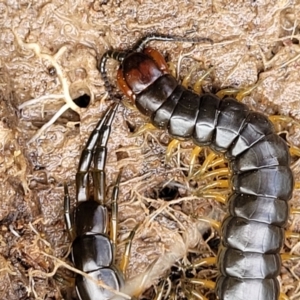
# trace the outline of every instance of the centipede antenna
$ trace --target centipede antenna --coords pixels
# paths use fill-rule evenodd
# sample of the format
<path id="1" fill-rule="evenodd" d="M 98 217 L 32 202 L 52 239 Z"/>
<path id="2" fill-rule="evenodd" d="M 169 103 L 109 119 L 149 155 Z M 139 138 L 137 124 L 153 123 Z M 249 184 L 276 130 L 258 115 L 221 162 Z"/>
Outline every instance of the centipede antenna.
<path id="1" fill-rule="evenodd" d="M 123 51 L 107 50 L 102 56 L 99 61 L 98 65 L 98 69 L 104 82 L 104 85 L 106 90 L 113 100 L 116 96 L 113 92 L 114 87 L 112 85 L 109 80 L 107 75 L 106 66 L 108 59 L 113 59 L 121 63 L 124 59 L 128 53 L 127 51 Z"/>
<path id="2" fill-rule="evenodd" d="M 185 42 L 198 43 L 207 42 L 212 44 L 213 43 L 212 39 L 199 37 L 189 38 L 177 36 L 158 34 L 152 34 L 142 38 L 133 46 L 132 50 L 137 52 L 141 52 L 150 41 L 167 41 L 165 42 L 174 41 Z"/>

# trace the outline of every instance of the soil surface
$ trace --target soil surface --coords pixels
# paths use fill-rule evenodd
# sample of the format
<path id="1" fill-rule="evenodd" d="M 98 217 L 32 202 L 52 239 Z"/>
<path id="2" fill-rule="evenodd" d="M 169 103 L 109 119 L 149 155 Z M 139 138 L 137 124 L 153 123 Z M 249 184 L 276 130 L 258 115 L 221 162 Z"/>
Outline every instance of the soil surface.
<path id="1" fill-rule="evenodd" d="M 112 102 L 106 91 L 97 67 L 97 60 L 107 49 L 128 49 L 140 38 L 149 33 L 158 33 L 189 37 L 207 37 L 214 43 L 151 42 L 151 46 L 163 53 L 180 81 L 191 72 L 190 87 L 207 71 L 211 71 L 202 84 L 204 91 L 216 91 L 230 87 L 240 89 L 258 84 L 243 100 L 252 109 L 268 115 L 283 116 L 274 120 L 277 131 L 293 147 L 300 147 L 300 56 L 299 37 L 300 1 L 283 0 L 279 1 L 180 1 L 176 0 L 72 1 L 23 1 L 8 0 L 0 2 L 0 222 L 0 299 L 14 300 L 27 299 L 76 299 L 74 287 L 74 274 L 70 269 L 71 263 L 68 257 L 71 241 L 65 228 L 63 204 L 64 193 L 63 184 L 68 183 L 73 206 L 75 191 L 75 176 L 81 152 L 90 133 L 105 110 Z M 226 213 L 226 206 L 214 200 L 213 191 L 225 199 L 229 189 L 210 189 L 210 193 L 202 188 L 214 182 L 227 179 L 229 175 L 187 177 L 193 148 L 192 142 L 183 142 L 171 151 L 169 161 L 166 161 L 167 146 L 171 139 L 166 132 L 151 130 L 133 136 L 148 120 L 129 105 L 120 105 L 113 125 L 106 171 L 108 196 L 119 172 L 123 168 L 119 201 L 119 227 L 117 261 L 118 265 L 124 250 L 124 242 L 133 228 L 139 224 L 132 246 L 130 262 L 126 272 L 126 293 L 140 284 L 146 300 L 152 298 L 162 278 L 167 278 L 172 266 L 171 281 L 178 296 L 184 298 L 183 281 L 186 276 L 215 280 L 217 272 L 214 266 L 204 267 L 186 274 L 185 267 L 199 257 L 216 256 L 220 234 L 200 217 L 204 216 L 220 221 Z M 283 263 L 280 279 L 281 291 L 292 300 L 300 298 L 299 261 L 289 260 Z M 282 252 L 300 256 L 300 245 L 297 238 L 288 238 Z M 193 172 L 199 170 L 210 154 L 208 148 L 197 154 Z M 292 214 L 286 228 L 290 231 L 300 232 L 300 218 Z M 108 72 L 111 83 L 115 84 L 117 64 L 109 60 Z M 299 181 L 299 153 L 292 158 L 292 164 L 295 180 Z M 196 289 L 210 299 L 216 299 L 211 291 L 187 284 L 189 289 Z M 290 202 L 292 208 L 300 208 L 299 190 L 295 189 L 294 196 Z M 216 170 L 226 168 L 226 162 L 217 164 Z M 204 174 L 210 173 L 211 169 L 203 169 Z"/>

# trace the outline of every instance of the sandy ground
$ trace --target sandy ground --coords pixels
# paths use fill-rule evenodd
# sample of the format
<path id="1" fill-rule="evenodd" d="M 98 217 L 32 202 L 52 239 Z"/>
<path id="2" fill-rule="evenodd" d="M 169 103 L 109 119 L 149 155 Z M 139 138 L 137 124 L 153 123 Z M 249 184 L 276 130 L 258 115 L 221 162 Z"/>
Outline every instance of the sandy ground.
<path id="1" fill-rule="evenodd" d="M 65 228 L 63 214 L 63 182 L 70 184 L 70 193 L 74 200 L 75 175 L 81 151 L 89 134 L 107 106 L 111 104 L 96 66 L 97 58 L 110 48 L 127 49 L 139 38 L 148 33 L 159 33 L 193 37 L 208 37 L 215 43 L 172 43 L 153 42 L 152 46 L 158 49 L 176 66 L 180 60 L 179 74 L 180 80 L 192 70 L 191 85 L 207 70 L 213 67 L 212 72 L 205 80 L 204 89 L 213 91 L 228 87 L 242 88 L 259 84 L 243 101 L 253 109 L 267 114 L 286 116 L 282 121 L 275 122 L 278 131 L 291 146 L 298 147 L 300 133 L 299 36 L 300 1 L 178 1 L 174 0 L 104 1 L 7 1 L 0 1 L 0 192 L 1 197 L 0 208 L 0 299 L 75 299 L 73 273 L 66 268 L 71 264 L 67 256 L 71 242 Z M 143 289 L 156 285 L 177 260 L 184 265 L 198 257 L 216 255 L 219 234 L 197 218 L 204 215 L 220 220 L 227 209 L 206 194 L 194 191 L 217 178 L 189 180 L 187 176 L 193 144 L 185 142 L 173 152 L 169 163 L 165 163 L 165 153 L 170 138 L 165 132 L 149 131 L 136 137 L 131 135 L 147 121 L 136 111 L 122 105 L 118 110 L 109 144 L 109 154 L 107 166 L 108 194 L 120 168 L 124 167 L 121 186 L 119 217 L 120 223 L 118 261 L 124 249 L 124 241 L 136 224 L 140 224 L 133 242 L 130 263 L 126 273 L 128 280 L 148 270 Z M 280 280 L 281 291 L 293 299 L 299 299 L 300 293 L 299 279 L 300 273 L 298 262 L 289 260 L 283 264 Z M 170 181 L 180 184 L 178 197 L 170 203 L 157 199 L 164 184 Z M 287 239 L 282 252 L 299 255 L 299 244 L 296 239 Z M 215 279 L 217 273 L 213 266 L 193 272 L 195 277 Z M 84 94 L 90 95 L 90 102 L 87 108 L 77 106 L 72 100 Z M 300 219 L 292 214 L 287 227 L 294 232 L 300 232 Z M 299 160 L 294 156 L 292 166 L 296 181 L 299 181 Z M 290 206 L 300 208 L 299 191 L 296 189 Z M 113 83 L 117 65 L 111 61 L 108 66 L 108 72 Z M 206 149 L 196 161 L 196 171 L 209 153 Z M 210 300 L 215 296 L 208 290 L 202 290 Z M 146 292 L 145 298 L 152 297 L 154 288 Z"/>

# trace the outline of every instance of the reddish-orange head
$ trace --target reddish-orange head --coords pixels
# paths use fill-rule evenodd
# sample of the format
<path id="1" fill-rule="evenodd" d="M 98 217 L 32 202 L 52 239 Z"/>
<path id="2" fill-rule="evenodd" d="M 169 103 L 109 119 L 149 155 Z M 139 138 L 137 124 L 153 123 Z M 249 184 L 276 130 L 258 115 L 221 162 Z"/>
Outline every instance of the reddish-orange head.
<path id="1" fill-rule="evenodd" d="M 135 99 L 135 95 L 139 94 L 160 77 L 167 72 L 167 65 L 164 59 L 160 53 L 155 50 L 150 48 L 146 48 L 143 52 L 135 52 L 127 56 L 122 63 L 121 69 L 118 71 L 117 80 L 119 87 L 123 93 L 133 100 Z"/>

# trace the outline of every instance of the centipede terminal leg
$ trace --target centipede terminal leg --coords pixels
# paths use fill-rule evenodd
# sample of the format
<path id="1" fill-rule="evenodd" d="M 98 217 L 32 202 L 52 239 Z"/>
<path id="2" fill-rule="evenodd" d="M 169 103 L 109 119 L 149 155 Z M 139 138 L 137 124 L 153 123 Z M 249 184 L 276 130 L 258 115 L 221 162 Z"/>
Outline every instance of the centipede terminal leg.
<path id="1" fill-rule="evenodd" d="M 70 201 L 70 197 L 67 184 L 65 182 L 64 185 L 64 215 L 66 227 L 68 232 L 71 239 L 71 240 L 75 240 L 74 219 L 72 213 L 71 215 Z"/>

